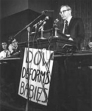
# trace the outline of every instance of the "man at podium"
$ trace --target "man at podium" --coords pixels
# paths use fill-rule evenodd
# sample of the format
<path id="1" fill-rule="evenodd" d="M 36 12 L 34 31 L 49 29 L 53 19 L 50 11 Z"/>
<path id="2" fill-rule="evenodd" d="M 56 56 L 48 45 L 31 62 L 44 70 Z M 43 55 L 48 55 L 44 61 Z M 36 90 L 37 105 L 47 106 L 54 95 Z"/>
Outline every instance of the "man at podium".
<path id="1" fill-rule="evenodd" d="M 57 21 L 57 26 L 59 29 L 60 33 L 63 33 L 65 35 L 67 35 L 65 36 L 69 39 L 67 40 L 75 41 L 78 47 L 79 50 L 80 48 L 80 46 L 82 42 L 84 39 L 85 34 L 84 31 L 84 26 L 83 22 L 81 18 L 74 18 L 72 15 L 72 11 L 71 7 L 67 5 L 64 5 L 60 7 L 60 11 L 59 14 L 61 18 L 62 22 L 58 20 Z"/>

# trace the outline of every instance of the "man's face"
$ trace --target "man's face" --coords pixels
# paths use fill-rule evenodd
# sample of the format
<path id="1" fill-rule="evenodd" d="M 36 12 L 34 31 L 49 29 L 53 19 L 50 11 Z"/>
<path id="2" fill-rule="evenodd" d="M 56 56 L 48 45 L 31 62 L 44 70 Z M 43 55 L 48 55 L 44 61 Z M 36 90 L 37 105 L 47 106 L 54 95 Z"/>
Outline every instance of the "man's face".
<path id="1" fill-rule="evenodd" d="M 14 48 L 18 47 L 18 42 L 17 41 L 13 41 L 12 44 L 12 45 Z"/>
<path id="2" fill-rule="evenodd" d="M 67 20 L 70 15 L 71 17 L 71 9 L 70 9 L 65 6 L 63 7 L 61 7 L 60 12 L 61 13 L 59 13 L 61 17 L 63 20 Z"/>
<path id="3" fill-rule="evenodd" d="M 4 50 L 7 49 L 7 44 L 2 44 L 2 47 Z"/>

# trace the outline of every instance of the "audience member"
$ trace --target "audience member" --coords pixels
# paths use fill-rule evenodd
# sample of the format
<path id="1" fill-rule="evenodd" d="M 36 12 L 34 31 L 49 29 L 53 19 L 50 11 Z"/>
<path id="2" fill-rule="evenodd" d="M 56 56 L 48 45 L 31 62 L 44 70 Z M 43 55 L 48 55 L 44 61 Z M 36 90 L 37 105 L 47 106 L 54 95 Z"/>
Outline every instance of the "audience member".
<path id="1" fill-rule="evenodd" d="M 11 55 L 12 55 L 19 51 L 18 47 L 18 43 L 16 39 L 11 39 L 10 43 L 8 47 L 9 50 Z"/>
<path id="2" fill-rule="evenodd" d="M 6 42 L 2 42 L 2 49 L 3 49 L 0 53 L 0 59 L 2 59 L 10 56 L 10 52 L 7 48 L 7 43 Z"/>

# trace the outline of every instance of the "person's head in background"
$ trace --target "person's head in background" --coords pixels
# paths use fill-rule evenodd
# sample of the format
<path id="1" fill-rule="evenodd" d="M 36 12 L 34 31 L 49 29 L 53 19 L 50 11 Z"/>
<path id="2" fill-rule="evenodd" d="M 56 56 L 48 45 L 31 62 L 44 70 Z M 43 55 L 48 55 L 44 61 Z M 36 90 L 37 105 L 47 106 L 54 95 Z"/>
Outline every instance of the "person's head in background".
<path id="1" fill-rule="evenodd" d="M 12 44 L 15 49 L 18 48 L 18 43 L 16 39 L 13 39 L 12 42 Z"/>
<path id="2" fill-rule="evenodd" d="M 88 45 L 91 50 L 92 48 L 92 36 L 89 40 Z"/>
<path id="3" fill-rule="evenodd" d="M 11 43 L 13 49 L 16 49 L 18 46 L 18 41 L 16 40 L 17 39 L 12 36 L 10 36 L 8 41 L 10 46 Z"/>
<path id="4" fill-rule="evenodd" d="M 7 43 L 6 42 L 2 42 L 2 49 L 5 50 L 7 49 Z"/>
<path id="5" fill-rule="evenodd" d="M 17 38 L 10 37 L 8 41 L 9 43 L 9 44 L 8 48 L 11 54 L 15 53 L 18 49 L 18 43 L 16 39 Z"/>
<path id="6" fill-rule="evenodd" d="M 66 5 L 62 5 L 60 8 L 60 10 L 59 14 L 63 20 L 68 20 L 71 16 L 72 18 L 72 10 L 70 6 Z"/>

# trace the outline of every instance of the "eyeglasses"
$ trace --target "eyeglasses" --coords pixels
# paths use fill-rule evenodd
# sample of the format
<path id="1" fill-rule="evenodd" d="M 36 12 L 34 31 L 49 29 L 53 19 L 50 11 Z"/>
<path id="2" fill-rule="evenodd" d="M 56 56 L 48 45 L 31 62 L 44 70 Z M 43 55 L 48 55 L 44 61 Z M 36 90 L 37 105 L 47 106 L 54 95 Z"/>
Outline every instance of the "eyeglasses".
<path id="1" fill-rule="evenodd" d="M 59 14 L 66 13 L 64 12 L 71 10 L 69 9 L 65 10 L 61 11 L 63 12 L 59 12 Z"/>

